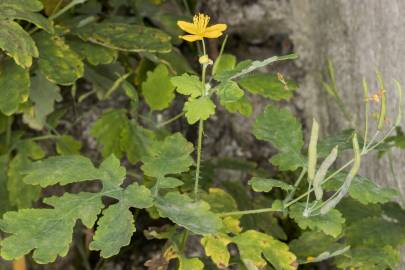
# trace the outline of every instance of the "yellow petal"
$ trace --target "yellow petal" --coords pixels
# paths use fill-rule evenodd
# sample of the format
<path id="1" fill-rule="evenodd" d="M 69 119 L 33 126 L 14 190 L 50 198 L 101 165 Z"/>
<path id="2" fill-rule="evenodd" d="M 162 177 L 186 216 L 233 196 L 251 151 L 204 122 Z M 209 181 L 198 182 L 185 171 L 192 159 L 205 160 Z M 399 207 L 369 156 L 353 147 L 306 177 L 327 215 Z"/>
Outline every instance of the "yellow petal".
<path id="1" fill-rule="evenodd" d="M 205 32 L 209 32 L 218 31 L 222 32 L 226 30 L 227 29 L 227 25 L 225 24 L 216 24 L 206 28 Z"/>
<path id="2" fill-rule="evenodd" d="M 178 37 L 187 41 L 192 42 L 199 40 L 202 40 L 203 38 L 203 37 L 196 35 L 182 35 L 184 36 L 180 36 Z"/>
<path id="3" fill-rule="evenodd" d="M 204 37 L 209 38 L 217 38 L 223 34 L 222 32 L 226 30 L 227 26 L 226 24 L 218 24 L 208 27 L 204 33 Z"/>
<path id="4" fill-rule="evenodd" d="M 191 34 L 197 34 L 197 30 L 194 24 L 189 22 L 183 21 L 177 21 L 177 25 L 184 31 Z"/>

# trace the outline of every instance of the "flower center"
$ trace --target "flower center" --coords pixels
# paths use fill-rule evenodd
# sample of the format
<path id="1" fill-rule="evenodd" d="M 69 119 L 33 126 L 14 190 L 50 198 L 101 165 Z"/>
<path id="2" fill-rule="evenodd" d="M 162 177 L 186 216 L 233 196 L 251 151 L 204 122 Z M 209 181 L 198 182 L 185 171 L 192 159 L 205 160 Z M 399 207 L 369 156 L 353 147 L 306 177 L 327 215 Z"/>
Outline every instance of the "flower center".
<path id="1" fill-rule="evenodd" d="M 205 15 L 200 13 L 200 14 L 194 16 L 193 20 L 193 24 L 196 26 L 198 34 L 202 35 L 205 31 L 209 22 L 210 18 L 208 15 Z"/>

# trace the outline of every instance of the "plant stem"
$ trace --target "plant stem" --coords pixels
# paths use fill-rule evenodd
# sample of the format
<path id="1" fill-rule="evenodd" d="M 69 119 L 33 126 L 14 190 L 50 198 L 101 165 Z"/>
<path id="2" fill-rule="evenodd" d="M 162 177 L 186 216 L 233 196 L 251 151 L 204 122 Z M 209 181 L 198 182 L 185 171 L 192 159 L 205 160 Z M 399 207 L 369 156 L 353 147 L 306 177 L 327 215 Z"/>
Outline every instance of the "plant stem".
<path id="1" fill-rule="evenodd" d="M 302 194 L 293 200 L 283 205 L 283 209 L 264 208 L 260 209 L 248 210 L 244 211 L 228 212 L 219 214 L 219 216 L 242 215 L 250 214 L 254 214 L 268 212 L 281 211 L 286 209 L 300 200 L 308 196 L 312 192 L 315 190 L 312 186 L 308 191 Z M 387 136 L 388 137 L 396 127 L 394 127 L 389 130 L 381 140 L 371 146 L 371 144 L 375 138 L 366 146 L 368 147 L 359 154 L 362 156 L 367 154 L 373 150 L 386 140 Z M 331 174 L 322 181 L 321 185 L 327 182 L 354 162 L 354 159 L 352 159 L 346 163 L 341 167 L 337 170 Z M 376 137 L 378 136 L 373 136 Z"/>
<path id="2" fill-rule="evenodd" d="M 306 172 L 306 170 L 307 169 L 303 168 L 299 176 L 294 185 L 293 189 L 287 196 L 284 200 L 284 204 L 288 203 L 293 197 L 294 196 L 297 189 Z"/>
<path id="3" fill-rule="evenodd" d="M 165 121 L 158 124 L 157 125 L 157 126 L 155 127 L 160 128 L 173 122 L 185 115 L 185 112 L 182 112 L 173 117 Z"/>
<path id="4" fill-rule="evenodd" d="M 271 212 L 282 211 L 282 209 L 266 208 L 262 208 L 264 209 L 256 209 L 252 210 L 238 211 L 223 213 L 222 213 L 218 215 L 222 217 L 225 216 L 236 216 L 250 214 L 256 214 L 260 213 Z"/>
<path id="5" fill-rule="evenodd" d="M 195 174 L 194 195 L 194 200 L 197 201 L 198 199 L 199 180 L 200 176 L 201 155 L 202 149 L 202 144 L 204 123 L 202 119 L 200 120 L 199 121 L 198 132 L 197 153 L 196 174 Z M 206 72 L 207 66 L 206 64 L 202 64 L 202 82 L 201 87 L 202 95 L 203 97 L 207 95 L 205 84 L 206 76 Z M 206 49 L 204 40 L 202 40 L 203 54 L 204 55 L 206 55 Z"/>
<path id="6" fill-rule="evenodd" d="M 202 147 L 203 127 L 203 120 L 200 120 L 199 123 L 198 134 L 197 153 L 196 176 L 195 174 L 194 196 L 195 201 L 199 200 L 198 199 L 199 180 L 200 174 L 200 169 L 201 157 Z"/>

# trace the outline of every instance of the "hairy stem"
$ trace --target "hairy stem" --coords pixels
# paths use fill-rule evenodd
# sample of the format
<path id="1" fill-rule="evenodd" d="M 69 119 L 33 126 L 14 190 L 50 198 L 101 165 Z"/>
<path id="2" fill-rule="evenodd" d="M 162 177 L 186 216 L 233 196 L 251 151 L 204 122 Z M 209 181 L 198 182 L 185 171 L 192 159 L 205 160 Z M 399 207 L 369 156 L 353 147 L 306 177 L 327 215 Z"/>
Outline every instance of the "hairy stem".
<path id="1" fill-rule="evenodd" d="M 196 172 L 195 176 L 194 193 L 194 200 L 197 201 L 198 199 L 199 180 L 200 176 L 201 155 L 202 149 L 202 144 L 204 123 L 203 120 L 199 120 L 198 131 L 197 153 Z M 202 96 L 206 96 L 208 94 L 206 91 L 205 83 L 206 79 L 206 72 L 207 66 L 206 64 L 202 64 L 202 84 L 201 86 Z M 206 55 L 206 49 L 204 41 L 202 39 L 203 55 Z"/>

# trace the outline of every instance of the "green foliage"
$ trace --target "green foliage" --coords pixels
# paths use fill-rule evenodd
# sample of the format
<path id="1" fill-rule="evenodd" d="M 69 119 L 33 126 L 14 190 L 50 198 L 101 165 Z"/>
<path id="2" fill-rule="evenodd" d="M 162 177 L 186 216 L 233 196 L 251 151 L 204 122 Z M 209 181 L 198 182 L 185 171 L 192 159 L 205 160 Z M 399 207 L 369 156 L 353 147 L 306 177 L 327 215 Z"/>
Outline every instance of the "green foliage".
<path id="1" fill-rule="evenodd" d="M 267 106 L 264 112 L 259 116 L 257 118 L 253 128 L 253 133 L 257 139 L 271 142 L 273 146 L 279 150 L 279 153 L 271 158 L 271 164 L 278 166 L 282 170 L 294 170 L 305 165 L 305 160 L 300 151 L 304 144 L 301 126 L 291 113 L 286 109 L 279 109 L 273 106 Z"/>
<path id="2" fill-rule="evenodd" d="M 38 57 L 39 53 L 37 48 L 34 42 L 28 33 L 26 33 L 22 27 L 17 23 L 13 21 L 4 20 L 0 20 L 0 49 L 5 50 L 6 54 L 12 57 L 16 63 L 23 68 L 27 68 L 31 66 L 33 57 Z"/>
<path id="3" fill-rule="evenodd" d="M 279 180 L 272 179 L 268 179 L 256 177 L 254 177 L 249 181 L 249 185 L 251 185 L 253 190 L 257 192 L 269 192 L 275 187 L 277 187 L 287 191 L 292 189 L 292 186 L 286 183 Z"/>
<path id="4" fill-rule="evenodd" d="M 187 171 L 192 164 L 193 164 L 193 160 L 191 159 L 190 154 L 194 150 L 192 144 L 186 141 L 182 135 L 178 133 L 172 135 L 167 137 L 162 141 L 154 141 L 150 147 L 150 155 L 146 156 L 143 160 L 143 164 L 141 168 L 143 172 L 147 175 L 152 177 L 161 178 L 169 174 L 173 174 L 180 173 Z"/>
<path id="5" fill-rule="evenodd" d="M 38 63 L 41 71 L 49 81 L 62 85 L 71 85 L 79 78 L 83 76 L 84 70 L 83 63 L 78 55 L 73 51 L 70 48 L 61 37 L 51 35 L 43 32 L 34 35 L 34 38 L 38 47 L 40 55 L 41 56 Z"/>
<path id="6" fill-rule="evenodd" d="M 210 211 L 210 205 L 203 201 L 195 202 L 187 196 L 176 192 L 171 192 L 162 197 L 157 199 L 156 205 L 161 217 L 167 217 L 175 223 L 186 228 L 194 233 L 204 235 L 216 233 L 222 228 L 222 221 L 217 215 Z"/>
<path id="7" fill-rule="evenodd" d="M 289 215 L 296 221 L 300 228 L 304 229 L 308 228 L 312 230 L 321 231 L 328 235 L 335 237 L 339 236 L 341 233 L 343 224 L 345 221 L 341 214 L 338 210 L 334 209 L 323 215 L 312 216 L 308 217 L 304 216 L 304 205 L 300 204 L 295 204 L 290 208 Z"/>
<path id="8" fill-rule="evenodd" d="M 189 124 L 193 124 L 200 120 L 206 120 L 211 116 L 215 114 L 215 110 L 216 106 L 215 105 L 209 97 L 205 96 L 195 99 L 192 98 L 187 101 L 184 106 L 184 110 L 186 113 L 186 117 Z"/>
<path id="9" fill-rule="evenodd" d="M 93 226 L 103 207 L 101 196 L 108 196 L 120 201 L 103 211 L 103 215 L 98 222 L 99 228 L 90 247 L 95 250 L 101 250 L 101 254 L 107 257 L 117 254 L 122 246 L 127 245 L 134 230 L 132 214 L 128 211 L 129 207 L 143 208 L 152 206 L 153 200 L 150 191 L 141 185 L 133 184 L 124 189 L 120 186 L 125 176 L 125 170 L 114 156 L 111 156 L 102 163 L 99 168 L 95 168 L 89 160 L 80 156 L 60 156 L 33 163 L 25 173 L 24 182 L 32 184 L 38 184 L 44 187 L 58 183 L 63 185 L 69 183 L 96 179 L 100 179 L 103 185 L 102 191 L 95 193 L 83 192 L 76 194 L 67 193 L 60 197 L 48 197 L 43 201 L 54 208 L 48 209 L 24 209 L 17 212 L 9 212 L 5 214 L 0 222 L 1 229 L 11 235 L 1 242 L 1 256 L 6 259 L 14 259 L 34 250 L 33 257 L 38 263 L 47 263 L 55 260 L 58 255 L 63 256 L 67 253 L 72 239 L 73 227 L 78 219 L 89 228 Z M 105 222 L 118 219 L 120 226 L 111 231 L 105 228 Z M 55 240 L 50 243 L 49 238 Z"/>
<path id="10" fill-rule="evenodd" d="M 388 202 L 392 200 L 400 194 L 397 189 L 386 187 L 381 187 L 376 183 L 370 180 L 366 177 L 360 176 L 356 176 L 353 180 L 349 190 L 349 194 L 353 199 L 357 200 L 363 204 L 376 203 L 383 203 Z M 325 186 L 328 191 L 337 190 L 341 186 L 344 181 L 346 177 L 346 173 L 340 173 L 331 179 Z"/>
<path id="11" fill-rule="evenodd" d="M 84 27 L 82 27 L 77 30 L 77 34 L 84 40 L 112 49 L 131 52 L 169 52 L 171 49 L 170 36 L 157 29 L 138 25 L 133 25 L 121 23 L 110 23 L 105 22 L 101 23 L 97 23 L 89 24 Z"/>
<path id="12" fill-rule="evenodd" d="M 47 116 L 54 111 L 54 106 L 55 102 L 60 102 L 62 99 L 59 89 L 55 84 L 49 81 L 40 73 L 35 77 L 31 78 L 30 97 L 30 102 L 33 104 L 25 112 L 23 120 L 33 129 L 41 130 L 46 124 Z"/>
<path id="13" fill-rule="evenodd" d="M 297 85 L 292 82 L 288 82 L 288 88 L 281 82 L 280 82 L 275 74 L 257 73 L 240 79 L 239 83 L 243 88 L 247 90 L 253 94 L 258 94 L 264 97 L 269 98 L 273 100 L 286 100 L 290 99 L 293 95 L 293 90 L 297 90 Z"/>
<path id="14" fill-rule="evenodd" d="M 180 76 L 176 76 L 171 78 L 171 83 L 176 87 L 176 91 L 181 94 L 191 96 L 192 98 L 196 98 L 202 95 L 202 83 L 198 77 L 194 75 L 190 75 L 186 73 Z"/>
<path id="15" fill-rule="evenodd" d="M 207 54 L 206 44 L 183 46 L 176 20 L 189 20 L 186 14 L 198 3 L 191 1 L 132 0 L 75 1 L 0 0 L 0 112 L 0 228 L 2 235 L 0 254 L 2 259 L 13 260 L 30 253 L 36 263 L 48 264 L 68 254 L 70 247 L 79 250 L 80 260 L 75 259 L 77 251 L 68 256 L 90 269 L 100 267 L 97 257 L 109 258 L 120 253 L 121 247 L 128 246 L 128 254 L 138 250 L 160 249 L 156 257 L 135 256 L 148 260 L 144 265 L 151 269 L 164 269 L 169 266 L 182 270 L 223 269 L 230 267 L 245 269 L 282 269 L 316 268 L 321 261 L 340 269 L 395 269 L 400 258 L 399 248 L 405 239 L 405 211 L 394 201 L 400 194 L 395 189 L 379 186 L 368 178 L 356 175 L 362 157 L 373 151 L 389 154 L 392 147 L 403 147 L 403 133 L 399 126 L 402 109 L 398 109 L 395 126 L 387 132 L 381 129 L 387 116 L 385 97 L 381 104 L 378 124 L 380 135 L 371 140 L 367 130 L 360 138 L 358 125 L 318 140 L 319 125 L 314 121 L 312 136 L 304 140 L 304 130 L 290 111 L 273 103 L 291 100 L 298 85 L 277 72 L 264 73 L 266 66 L 296 58 L 295 54 L 271 57 L 263 60 L 239 60 L 225 51 L 226 37 L 217 58 L 198 64 L 187 62 L 198 58 L 196 52 Z M 274 167 L 269 171 L 255 155 L 246 160 L 245 151 L 236 151 L 237 157 L 212 157 L 219 149 L 204 150 L 210 146 L 203 140 L 211 135 L 204 129 L 210 118 L 227 116 L 214 114 L 226 112 L 250 116 L 254 108 L 251 100 L 266 98 L 273 102 L 257 115 L 252 132 L 257 139 L 269 142 L 277 152 L 268 157 Z M 345 116 L 351 118 L 337 92 L 333 66 L 329 64 L 329 83 L 323 83 L 345 112 Z M 335 162 L 346 149 L 356 154 L 342 167 L 334 169 Z M 198 252 L 189 257 L 191 244 Z M 399 100 L 402 96 L 400 85 L 396 82 Z M 380 86 L 384 87 L 381 75 L 377 74 Z M 87 260 L 88 250 L 96 251 Z M 98 167 L 92 162 L 104 159 Z M 151 238 L 160 239 L 155 242 L 145 242 Z M 82 141 L 88 133 L 92 137 Z M 225 152 L 233 153 L 232 146 Z M 307 150 L 304 141 L 310 141 Z M 198 122 L 198 127 L 188 126 Z"/>
<path id="16" fill-rule="evenodd" d="M 7 115 L 11 115 L 17 111 L 20 103 L 22 103 L 27 100 L 29 93 L 30 83 L 29 74 L 28 70 L 25 70 L 10 60 L 5 61 L 0 63 L 2 64 L 0 72 L 0 88 L 2 91 L 3 98 L 0 99 L 0 108 L 1 112 Z"/>
<path id="17" fill-rule="evenodd" d="M 142 92 L 145 98 L 146 102 L 152 110 L 162 110 L 168 108 L 175 96 L 174 93 L 175 88 L 170 80 L 169 72 L 166 66 L 160 63 L 152 72 L 150 70 L 147 74 L 147 78 L 142 85 Z"/>
<path id="18" fill-rule="evenodd" d="M 288 246 L 268 235 L 255 231 L 251 230 L 243 233 L 235 237 L 233 240 L 238 246 L 238 248 L 242 259 L 246 266 L 253 265 L 257 267 L 262 267 L 266 265 L 266 262 L 261 255 L 263 255 L 266 260 L 270 262 L 273 267 L 277 270 L 287 269 L 292 270 L 297 269 L 296 256 L 290 252 Z"/>

